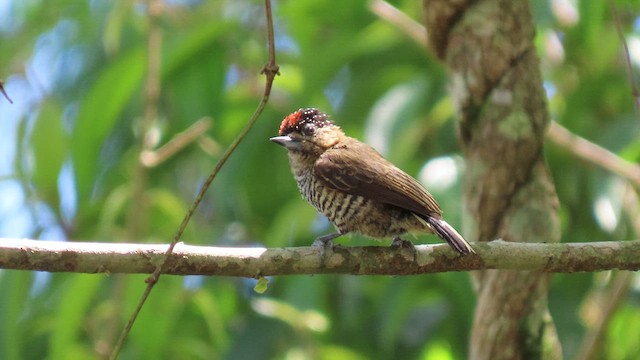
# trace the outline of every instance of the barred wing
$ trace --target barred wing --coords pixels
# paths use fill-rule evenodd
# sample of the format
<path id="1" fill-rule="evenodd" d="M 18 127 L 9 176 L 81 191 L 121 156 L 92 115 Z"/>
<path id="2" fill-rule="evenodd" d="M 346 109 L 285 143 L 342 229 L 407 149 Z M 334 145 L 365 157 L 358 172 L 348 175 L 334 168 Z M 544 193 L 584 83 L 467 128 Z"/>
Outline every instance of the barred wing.
<path id="1" fill-rule="evenodd" d="M 379 202 L 389 204 L 413 212 L 426 220 L 430 217 L 440 218 L 441 209 L 432 196 L 413 178 L 386 160 L 375 150 L 369 146 L 354 139 L 338 147 L 325 151 L 316 162 L 314 168 L 315 173 L 327 186 L 349 194 L 362 196 Z"/>

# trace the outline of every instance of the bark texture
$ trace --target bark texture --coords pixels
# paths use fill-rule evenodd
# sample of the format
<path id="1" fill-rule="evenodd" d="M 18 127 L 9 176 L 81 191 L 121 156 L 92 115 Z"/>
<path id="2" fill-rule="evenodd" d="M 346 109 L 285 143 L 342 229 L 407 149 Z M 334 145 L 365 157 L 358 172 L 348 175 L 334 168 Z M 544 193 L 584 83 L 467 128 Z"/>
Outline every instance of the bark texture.
<path id="1" fill-rule="evenodd" d="M 500 238 L 509 241 L 540 242 L 558 242 L 560 236 L 557 199 L 552 180 L 543 157 L 543 138 L 549 119 L 537 55 L 533 43 L 535 30 L 528 1 L 492 0 L 479 1 L 461 0 L 424 0 L 429 42 L 438 56 L 446 63 L 450 76 L 450 89 L 460 120 L 460 138 L 467 165 L 464 186 L 465 210 L 465 234 L 468 240 L 489 241 Z M 515 359 L 562 358 L 561 351 L 553 322 L 548 312 L 547 301 L 550 276 L 539 272 L 486 270 L 473 274 L 478 298 L 472 330 L 469 357 L 475 359 Z"/>
<path id="2" fill-rule="evenodd" d="M 415 251 L 405 248 L 397 249 L 386 246 L 373 246 L 361 247 L 336 245 L 333 249 L 327 250 L 317 247 L 273 248 L 229 248 L 178 244 L 162 269 L 163 274 L 182 275 L 240 276 L 249 277 L 280 275 L 330 274 L 377 275 L 411 275 L 452 271 L 464 271 L 492 269 L 515 270 L 533 270 L 543 272 L 590 272 L 619 269 L 636 271 L 640 270 L 640 240 L 631 241 L 558 244 L 519 243 L 500 241 L 475 244 L 474 249 L 478 254 L 460 256 L 446 244 L 430 245 L 415 245 Z M 1 238 L 0 243 L 0 269 L 31 270 L 55 272 L 94 273 L 147 273 L 152 273 L 158 264 L 165 258 L 168 244 L 151 244 L 105 243 L 69 241 L 47 241 Z"/>

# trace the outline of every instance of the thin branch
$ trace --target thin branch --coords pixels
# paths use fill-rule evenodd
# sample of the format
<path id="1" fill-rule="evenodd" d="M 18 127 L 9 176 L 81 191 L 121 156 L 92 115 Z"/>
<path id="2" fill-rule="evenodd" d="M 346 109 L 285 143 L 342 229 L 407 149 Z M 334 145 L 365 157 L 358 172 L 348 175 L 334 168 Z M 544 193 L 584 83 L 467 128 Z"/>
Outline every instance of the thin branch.
<path id="1" fill-rule="evenodd" d="M 387 2 L 382 0 L 371 0 L 369 3 L 369 9 L 375 14 L 382 19 L 397 27 L 399 29 L 420 45 L 427 48 L 428 44 L 428 39 L 426 29 L 419 23 L 408 16 L 403 12 Z"/>
<path id="2" fill-rule="evenodd" d="M 162 30 L 159 23 L 163 10 L 163 3 L 159 0 L 148 0 L 146 5 L 148 6 L 147 15 L 149 25 L 147 41 L 147 75 L 145 85 L 145 106 L 144 115 L 139 124 L 137 150 L 140 156 L 153 147 L 153 138 L 151 130 L 158 117 L 158 105 L 161 89 L 160 79 L 162 43 Z M 131 206 L 127 218 L 127 240 L 137 239 L 145 228 L 148 219 L 146 215 L 147 202 L 148 170 L 141 161 L 135 162 L 131 184 Z M 109 355 L 109 359 L 113 360 L 117 359 L 119 353 L 132 327 L 144 301 L 141 301 L 138 308 L 133 313 L 113 346 Z M 121 303 L 123 294 L 122 288 L 124 283 L 121 279 L 116 286 L 114 302 Z M 120 314 L 115 314 L 112 321 L 118 321 Z M 116 311 L 121 311 L 121 307 L 116 305 Z"/>
<path id="3" fill-rule="evenodd" d="M 177 134 L 167 143 L 156 150 L 144 150 L 140 155 L 140 162 L 147 167 L 153 167 L 157 166 L 168 159 L 187 146 L 195 141 L 201 136 L 210 128 L 212 120 L 208 117 L 203 117 L 194 123 L 182 132 Z"/>
<path id="4" fill-rule="evenodd" d="M 637 115 L 640 116 L 640 94 L 638 88 L 636 84 L 634 70 L 631 62 L 630 57 L 628 46 L 625 38 L 620 19 L 617 9 L 613 0 L 609 0 L 609 6 L 611 10 L 613 18 L 616 28 L 618 34 L 622 45 L 625 56 L 625 60 L 628 79 L 632 94 Z"/>
<path id="5" fill-rule="evenodd" d="M 269 59 L 268 63 L 264 67 L 261 73 L 266 75 L 269 80 L 270 75 L 271 73 L 272 80 L 279 72 L 279 68 L 276 62 L 276 57 L 275 44 L 273 22 L 272 9 L 270 0 L 265 0 L 265 10 L 267 30 L 268 60 Z M 270 92 L 266 91 L 264 96 L 268 97 Z"/>
<path id="6" fill-rule="evenodd" d="M 634 273 L 627 271 L 616 273 L 612 282 L 606 290 L 601 290 L 596 294 L 592 294 L 598 299 L 597 304 L 592 305 L 597 313 L 595 323 L 590 328 L 583 340 L 578 354 L 575 359 L 578 360 L 593 360 L 601 358 L 600 350 L 603 336 L 604 336 L 611 319 L 627 295 Z"/>
<path id="7" fill-rule="evenodd" d="M 0 92 L 9 102 L 9 103 L 13 104 L 13 102 L 12 100 L 7 93 L 4 87 L 4 82 L 2 81 L 0 81 Z"/>
<path id="8" fill-rule="evenodd" d="M 238 135 L 224 153 L 209 176 L 205 181 L 199 191 L 195 199 L 181 223 L 171 243 L 168 247 L 159 261 L 155 263 L 153 272 L 150 277 L 146 279 L 147 285 L 122 334 L 111 355 L 111 359 L 117 358 L 118 353 L 127 335 L 130 330 L 147 298 L 155 285 L 159 280 L 161 274 L 165 272 L 173 252 L 192 216 L 202 200 L 206 192 L 222 167 L 251 129 L 261 114 L 268 101 L 275 76 L 279 74 L 279 68 L 275 59 L 275 44 L 270 0 L 265 0 L 267 24 L 269 53 L 269 61 L 260 73 L 265 74 L 266 78 L 264 93 L 259 105 L 247 124 Z"/>
<path id="9" fill-rule="evenodd" d="M 324 251 L 318 247 L 274 248 L 229 248 L 186 245 L 182 242 L 176 245 L 172 254 L 165 260 L 166 244 L 138 244 L 42 241 L 21 239 L 0 239 L 0 268 L 57 272 L 98 273 L 153 273 L 159 264 L 164 264 L 162 274 L 181 275 L 206 275 L 252 277 L 278 275 L 326 274 L 333 273 L 364 275 L 409 275 L 453 271 L 465 271 L 486 269 L 524 270 L 550 272 L 590 272 L 616 269 L 640 271 L 640 240 L 609 242 L 567 243 L 530 243 L 506 242 L 501 240 L 472 244 L 478 255 L 457 256 L 446 244 L 430 245 L 417 245 L 415 254 L 409 249 L 395 249 L 383 246 L 358 247 L 338 246 Z"/>
<path id="10" fill-rule="evenodd" d="M 147 40 L 147 71 L 145 85 L 144 114 L 138 125 L 138 142 L 136 150 L 140 155 L 153 148 L 153 142 L 152 128 L 157 120 L 158 114 L 159 99 L 161 90 L 160 80 L 161 74 L 162 30 L 159 23 L 163 10 L 163 3 L 159 0 L 149 0 L 147 4 L 148 8 L 147 14 L 149 26 Z M 127 238 L 132 239 L 138 239 L 146 225 L 147 221 L 146 213 L 148 180 L 148 170 L 139 160 L 134 166 L 131 184 L 131 205 L 127 220 Z"/>
<path id="11" fill-rule="evenodd" d="M 634 184 L 635 188 L 640 188 L 640 166 L 625 160 L 613 153 L 589 141 L 574 134 L 554 121 L 551 121 L 548 131 L 547 137 L 556 144 L 568 150 L 575 155 L 585 160 L 617 174 L 627 179 Z M 383 20 L 395 25 L 413 39 L 418 39 L 417 33 L 426 34 L 427 31 L 425 27 L 417 23 L 408 25 L 408 21 L 413 21 L 405 14 L 396 8 L 382 0 L 372 0 L 369 5 L 373 12 Z M 638 91 L 633 80 L 633 70 L 630 66 L 628 50 L 618 19 L 616 23 L 622 41 L 627 59 L 627 63 L 633 95 L 636 99 L 635 103 L 638 108 L 640 99 L 638 96 Z M 617 13 L 615 7 L 611 3 L 614 14 L 617 20 Z"/>
<path id="12" fill-rule="evenodd" d="M 589 141 L 574 134 L 554 121 L 551 121 L 548 130 L 547 137 L 557 145 L 562 147 L 578 157 L 584 160 L 599 166 L 627 179 L 636 187 L 640 187 L 640 166 L 625 160 L 613 153 Z"/>
<path id="13" fill-rule="evenodd" d="M 575 360 L 595 359 L 600 357 L 602 340 L 611 321 L 617 310 L 623 302 L 633 282 L 634 274 L 631 272 L 623 271 L 615 274 L 612 278 L 610 286 L 605 289 L 598 289 L 593 291 L 586 301 L 588 303 L 593 302 L 590 307 L 595 313 L 595 319 L 588 328 Z M 623 195 L 623 208 L 630 221 L 636 235 L 640 235 L 640 204 L 638 196 L 634 189 L 629 185 L 627 185 Z"/>

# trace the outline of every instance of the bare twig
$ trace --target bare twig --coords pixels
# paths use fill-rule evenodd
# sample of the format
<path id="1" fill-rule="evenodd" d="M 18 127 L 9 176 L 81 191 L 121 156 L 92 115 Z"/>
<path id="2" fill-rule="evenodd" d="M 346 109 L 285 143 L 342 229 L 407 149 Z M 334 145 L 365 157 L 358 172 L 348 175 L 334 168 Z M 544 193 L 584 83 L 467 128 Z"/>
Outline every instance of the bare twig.
<path id="1" fill-rule="evenodd" d="M 625 160 L 613 153 L 589 141 L 574 134 L 554 121 L 551 121 L 549 126 L 547 136 L 551 141 L 569 151 L 576 156 L 584 160 L 592 163 L 619 175 L 631 182 L 635 187 L 640 187 L 640 166 Z"/>
<path id="2" fill-rule="evenodd" d="M 369 3 L 369 7 L 372 12 L 382 19 L 394 25 L 417 43 L 427 48 L 428 44 L 426 28 L 419 23 L 412 19 L 403 12 L 387 2 L 382 0 L 371 0 Z"/>
<path id="3" fill-rule="evenodd" d="M 216 165 L 212 172 L 203 184 L 196 197 L 182 221 L 175 235 L 173 240 L 166 250 L 161 261 L 157 263 L 153 272 L 150 277 L 146 279 L 147 285 L 122 334 L 120 339 L 117 344 L 118 348 L 112 353 L 112 360 L 117 357 L 118 351 L 136 319 L 141 309 L 153 288 L 158 281 L 173 252 L 192 216 L 202 200 L 204 195 L 222 167 L 253 126 L 262 112 L 268 101 L 275 76 L 279 74 L 279 68 L 275 59 L 275 45 L 273 27 L 273 23 L 270 0 L 265 0 L 269 53 L 269 61 L 264 67 L 261 73 L 266 75 L 266 82 L 263 96 L 256 110 L 247 124 L 226 150 Z"/>
<path id="4" fill-rule="evenodd" d="M 612 282 L 609 287 L 590 295 L 589 298 L 596 298 L 596 303 L 590 307 L 597 312 L 595 322 L 585 336 L 581 345 L 580 350 L 575 360 L 588 360 L 601 358 L 600 349 L 602 338 L 612 317 L 625 297 L 628 291 L 634 273 L 628 271 L 624 271 L 616 274 L 613 278 Z"/>
<path id="5" fill-rule="evenodd" d="M 149 150 L 144 150 L 140 155 L 140 160 L 143 165 L 147 167 L 155 167 L 168 159 L 187 146 L 192 143 L 208 130 L 211 125 L 211 118 L 207 117 L 204 117 L 195 122 L 184 131 L 175 135 L 170 141 L 155 151 Z"/>
<path id="6" fill-rule="evenodd" d="M 472 244 L 478 255 L 458 256 L 447 244 L 427 245 L 416 245 L 415 258 L 412 249 L 396 249 L 384 246 L 355 247 L 339 246 L 326 250 L 316 247 L 274 248 L 229 248 L 186 245 L 182 242 L 176 245 L 172 254 L 166 258 L 166 244 L 139 244 L 42 241 L 21 239 L 0 239 L 0 268 L 60 272 L 95 273 L 150 273 L 156 271 L 158 263 L 165 262 L 162 270 L 163 274 L 182 275 L 206 275 L 252 277 L 276 275 L 293 275 L 337 273 L 363 275 L 408 275 L 452 271 L 466 271 L 484 269 L 528 270 L 548 272 L 589 272 L 615 269 L 640 270 L 640 240 L 611 242 L 560 243 L 529 243 L 497 241 L 477 243 Z"/>
<path id="7" fill-rule="evenodd" d="M 141 154 L 152 149 L 153 145 L 151 129 L 158 116 L 158 104 L 160 93 L 160 74 L 162 43 L 162 30 L 158 23 L 163 7 L 162 0 L 149 0 L 147 14 L 149 22 L 147 45 L 147 72 L 145 86 L 145 94 L 144 115 L 139 123 L 137 151 Z M 127 220 L 127 238 L 132 239 L 139 239 L 141 230 L 145 228 L 146 219 L 146 209 L 147 169 L 141 162 L 135 162 L 131 184 L 131 205 Z"/>
<path id="8" fill-rule="evenodd" d="M 12 100 L 7 93 L 4 87 L 4 82 L 2 81 L 0 81 L 0 92 L 9 102 L 9 103 L 13 104 L 13 102 Z"/>
<path id="9" fill-rule="evenodd" d="M 629 84 L 631 88 L 632 95 L 634 99 L 634 103 L 637 115 L 640 116 L 640 94 L 635 80 L 635 76 L 632 64 L 630 58 L 628 46 L 625 38 L 620 19 L 617 9 L 613 0 L 608 1 L 612 14 L 613 18 L 616 28 L 618 34 L 622 45 L 625 56 L 625 61 Z"/>
<path id="10" fill-rule="evenodd" d="M 617 273 L 612 278 L 610 286 L 605 289 L 599 290 L 595 290 L 595 294 L 590 294 L 585 302 L 592 303 L 589 307 L 595 314 L 595 319 L 588 328 L 576 358 L 578 360 L 596 359 L 600 357 L 602 341 L 611 319 L 622 303 L 627 294 L 632 282 L 634 273 L 626 271 Z M 623 197 L 623 208 L 629 219 L 637 237 L 640 233 L 640 210 L 639 199 L 635 189 L 627 184 Z M 591 302 L 590 299 L 596 299 Z"/>
<path id="11" fill-rule="evenodd" d="M 138 146 L 137 151 L 142 154 L 151 149 L 153 145 L 151 129 L 158 116 L 158 103 L 161 89 L 160 82 L 162 39 L 162 30 L 158 23 L 163 10 L 163 3 L 159 0 L 147 0 L 147 14 L 149 25 L 147 43 L 147 74 L 145 86 L 145 111 L 138 128 Z M 147 192 L 148 175 L 147 168 L 139 161 L 134 164 L 133 176 L 131 183 L 131 204 L 127 219 L 127 240 L 138 239 L 147 222 Z M 133 314 L 110 351 L 109 359 L 116 359 L 131 328 L 137 314 Z M 118 279 L 114 293 L 116 303 L 122 302 L 123 293 L 122 288 L 124 284 L 122 279 Z M 113 316 L 114 321 L 119 320 L 121 316 Z M 115 311 L 120 311 L 121 307 L 117 306 Z M 111 338 L 106 340 L 111 342 Z"/>

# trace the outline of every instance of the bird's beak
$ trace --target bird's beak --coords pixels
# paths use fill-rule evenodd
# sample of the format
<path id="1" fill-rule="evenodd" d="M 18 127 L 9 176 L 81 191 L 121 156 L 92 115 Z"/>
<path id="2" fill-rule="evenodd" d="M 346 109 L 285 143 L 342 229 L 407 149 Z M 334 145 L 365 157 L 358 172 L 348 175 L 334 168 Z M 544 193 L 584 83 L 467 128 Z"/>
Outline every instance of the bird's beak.
<path id="1" fill-rule="evenodd" d="M 270 138 L 270 140 L 288 149 L 295 150 L 300 148 L 301 141 L 293 139 L 289 136 L 277 136 L 275 137 Z"/>

